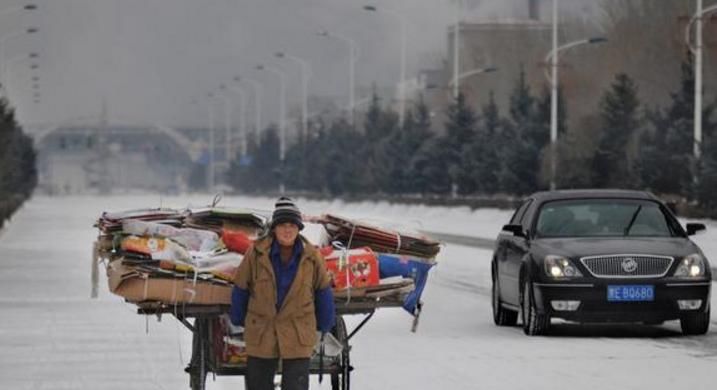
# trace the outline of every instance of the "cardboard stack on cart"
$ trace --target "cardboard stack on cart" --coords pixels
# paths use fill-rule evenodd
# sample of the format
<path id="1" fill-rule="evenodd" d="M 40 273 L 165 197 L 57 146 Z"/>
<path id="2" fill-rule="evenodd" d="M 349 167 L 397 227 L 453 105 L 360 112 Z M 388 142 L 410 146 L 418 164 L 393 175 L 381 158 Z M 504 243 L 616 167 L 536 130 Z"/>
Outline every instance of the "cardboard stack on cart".
<path id="1" fill-rule="evenodd" d="M 250 211 L 233 209 L 207 208 L 198 210 L 144 209 L 118 213 L 104 213 L 97 222 L 100 233 L 97 244 L 99 257 L 105 258 L 109 289 L 132 303 L 155 302 L 172 305 L 179 304 L 230 304 L 231 294 L 231 281 L 235 271 L 242 259 L 243 253 L 228 250 L 222 239 L 223 236 L 240 236 L 250 243 L 265 230 L 266 218 Z"/>

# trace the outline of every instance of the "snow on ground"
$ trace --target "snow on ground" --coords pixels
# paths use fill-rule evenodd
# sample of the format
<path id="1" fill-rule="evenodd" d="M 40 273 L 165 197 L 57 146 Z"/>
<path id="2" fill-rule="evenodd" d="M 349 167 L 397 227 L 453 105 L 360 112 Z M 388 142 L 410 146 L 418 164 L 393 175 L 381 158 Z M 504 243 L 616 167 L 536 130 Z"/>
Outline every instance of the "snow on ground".
<path id="1" fill-rule="evenodd" d="M 417 334 L 410 333 L 411 317 L 400 309 L 381 309 L 352 340 L 352 389 L 517 389 L 566 389 L 578 386 L 582 389 L 707 388 L 717 361 L 717 319 L 714 313 L 712 328 L 706 336 L 683 337 L 676 322 L 651 327 L 622 325 L 600 326 L 559 325 L 550 337 L 526 337 L 518 327 L 498 328 L 492 324 L 490 305 L 489 250 L 446 244 L 424 294 L 425 308 Z M 183 372 L 190 355 L 190 333 L 168 315 L 160 321 L 135 314 L 134 307 L 108 292 L 103 279 L 98 300 L 90 299 L 90 253 L 96 231 L 91 225 L 101 212 L 143 207 L 206 205 L 211 197 L 164 198 L 134 195 L 105 197 L 36 197 L 24 206 L 0 235 L 0 389 L 188 389 L 188 375 Z M 382 204 L 298 201 L 304 212 L 316 214 L 328 211 L 369 220 L 401 222 L 425 230 L 492 238 L 509 218 L 512 211 Z M 717 222 L 707 221 L 709 231 L 695 238 L 709 258 L 717 260 Z M 221 204 L 271 210 L 275 199 L 263 198 L 226 198 Z M 218 377 L 214 383 L 210 375 L 208 389 L 243 389 L 241 377 Z M 312 388 L 330 388 L 327 377 L 321 387 L 313 377 Z M 348 318 L 350 329 L 362 319 L 359 315 Z M 316 228 L 307 232 L 316 239 Z"/>

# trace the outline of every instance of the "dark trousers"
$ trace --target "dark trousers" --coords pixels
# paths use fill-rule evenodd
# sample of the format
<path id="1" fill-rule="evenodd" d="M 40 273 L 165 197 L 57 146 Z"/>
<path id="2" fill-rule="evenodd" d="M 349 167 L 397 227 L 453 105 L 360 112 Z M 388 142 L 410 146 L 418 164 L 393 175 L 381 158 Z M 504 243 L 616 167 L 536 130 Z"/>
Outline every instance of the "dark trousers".
<path id="1" fill-rule="evenodd" d="M 248 356 L 247 371 L 245 375 L 245 384 L 246 390 L 274 390 L 274 377 L 276 373 L 279 359 L 267 359 Z M 309 364 L 310 360 L 307 358 L 299 359 L 282 359 L 282 373 L 281 390 L 309 390 Z"/>

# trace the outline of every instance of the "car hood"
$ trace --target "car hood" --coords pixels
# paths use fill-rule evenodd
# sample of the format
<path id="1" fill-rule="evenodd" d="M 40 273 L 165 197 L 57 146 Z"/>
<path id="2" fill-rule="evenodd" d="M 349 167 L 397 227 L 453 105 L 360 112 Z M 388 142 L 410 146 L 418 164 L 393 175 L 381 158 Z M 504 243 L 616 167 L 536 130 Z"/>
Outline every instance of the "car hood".
<path id="1" fill-rule="evenodd" d="M 597 238 L 546 238 L 533 241 L 533 253 L 539 256 L 544 256 L 548 254 L 560 255 L 572 258 L 578 258 L 588 256 L 626 254 L 638 254 L 670 256 L 677 258 L 701 252 L 697 246 L 687 238 L 677 237 L 642 238 L 629 237 L 623 238 L 619 237 Z"/>

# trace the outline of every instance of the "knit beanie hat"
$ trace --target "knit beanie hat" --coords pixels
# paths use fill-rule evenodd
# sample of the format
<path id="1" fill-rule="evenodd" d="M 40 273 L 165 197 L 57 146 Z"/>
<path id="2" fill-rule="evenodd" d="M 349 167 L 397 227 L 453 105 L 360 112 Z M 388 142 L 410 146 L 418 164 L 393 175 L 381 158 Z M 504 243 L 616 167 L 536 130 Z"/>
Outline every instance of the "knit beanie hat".
<path id="1" fill-rule="evenodd" d="M 272 216 L 271 228 L 273 229 L 275 226 L 281 223 L 288 222 L 292 223 L 298 226 L 301 231 L 304 227 L 302 220 L 302 215 L 293 200 L 287 197 L 280 197 L 277 201 Z"/>

